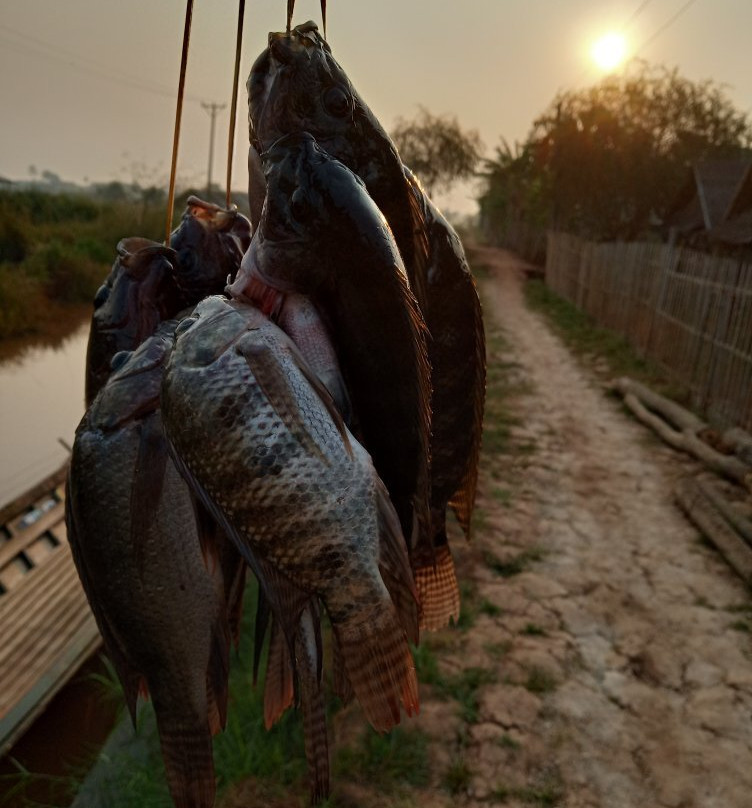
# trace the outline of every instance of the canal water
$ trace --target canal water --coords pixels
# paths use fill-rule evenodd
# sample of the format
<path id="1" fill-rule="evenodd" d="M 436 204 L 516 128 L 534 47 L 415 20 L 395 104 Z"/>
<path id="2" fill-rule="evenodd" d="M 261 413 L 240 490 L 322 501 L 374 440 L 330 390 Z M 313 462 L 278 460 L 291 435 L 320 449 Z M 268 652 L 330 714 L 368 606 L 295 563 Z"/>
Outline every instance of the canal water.
<path id="1" fill-rule="evenodd" d="M 0 507 L 26 490 L 62 464 L 68 453 L 60 441 L 70 446 L 77 426 L 84 412 L 84 372 L 89 323 L 88 318 L 56 347 L 31 347 L 22 352 L 20 357 L 0 362 Z"/>

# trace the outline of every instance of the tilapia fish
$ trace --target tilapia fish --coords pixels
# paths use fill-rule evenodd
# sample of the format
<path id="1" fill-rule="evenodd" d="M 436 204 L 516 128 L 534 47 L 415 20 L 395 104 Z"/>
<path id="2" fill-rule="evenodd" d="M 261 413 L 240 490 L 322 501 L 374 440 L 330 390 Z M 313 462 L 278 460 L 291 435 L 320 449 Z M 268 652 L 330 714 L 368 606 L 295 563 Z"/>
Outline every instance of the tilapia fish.
<path id="1" fill-rule="evenodd" d="M 257 156 L 266 151 L 282 136 L 303 131 L 310 132 L 324 150 L 339 160 L 364 180 L 370 195 L 388 220 L 404 261 L 415 297 L 422 303 L 422 277 L 415 271 L 414 240 L 410 193 L 403 176 L 402 165 L 394 145 L 374 115 L 355 90 L 346 74 L 333 57 L 329 45 L 321 36 L 314 21 L 294 27 L 290 33 L 270 33 L 268 46 L 254 63 L 248 81 L 251 152 L 249 159 L 252 169 L 257 163 Z M 263 193 L 255 182 L 251 188 L 252 210 L 260 211 L 259 201 Z"/>
<path id="2" fill-rule="evenodd" d="M 226 592 L 240 585 L 237 565 L 228 580 L 214 537 L 199 531 L 192 494 L 169 457 L 158 408 L 163 366 L 171 346 L 176 321 L 167 321 L 132 354 L 119 354 L 113 372 L 78 426 L 73 447 L 66 500 L 66 518 L 73 557 L 105 643 L 124 688 L 126 700 L 134 722 L 139 691 L 148 692 L 153 701 L 170 792 L 177 808 L 212 808 L 215 790 L 211 735 L 224 725 L 227 705 L 227 680 L 230 633 Z"/>
<path id="3" fill-rule="evenodd" d="M 170 246 L 176 251 L 179 264 L 176 281 L 188 304 L 194 305 L 208 295 L 221 293 L 229 278 L 234 279 L 241 260 L 249 245 L 251 236 L 251 222 L 235 208 L 224 208 L 192 195 L 188 197 L 186 209 L 179 225 L 171 235 Z"/>
<path id="4" fill-rule="evenodd" d="M 415 176 L 405 167 L 405 173 L 421 213 L 430 247 L 427 271 L 425 316 L 430 334 L 429 347 L 432 380 L 431 499 L 431 518 L 434 549 L 433 559 L 428 554 L 416 555 L 411 559 L 418 587 L 425 604 L 422 616 L 422 626 L 431 629 L 442 628 L 451 616 L 456 620 L 459 615 L 459 594 L 446 535 L 446 509 L 449 502 L 468 539 L 476 491 L 485 395 L 486 369 L 484 324 L 476 285 L 457 234 L 424 192 Z"/>
<path id="5" fill-rule="evenodd" d="M 175 280 L 176 252 L 146 238 L 132 237 L 120 241 L 117 246 L 118 256 L 107 279 L 96 293 L 88 343 L 86 363 L 85 398 L 88 407 L 110 374 L 110 363 L 116 352 L 133 350 L 144 340 L 153 334 L 159 323 L 176 315 L 187 304 Z"/>
<path id="6" fill-rule="evenodd" d="M 269 46 L 254 63 L 248 82 L 251 147 L 249 162 L 257 167 L 261 160 L 254 152 L 267 150 L 282 135 L 303 130 L 310 132 L 328 153 L 348 166 L 363 179 L 371 196 L 385 215 L 394 234 L 414 292 L 431 332 L 428 347 L 433 391 L 432 480 L 431 497 L 435 554 L 423 544 L 411 558 L 424 605 L 424 626 L 439 627 L 457 615 L 459 598 L 454 571 L 445 536 L 445 507 L 450 498 L 467 535 L 474 501 L 485 392 L 485 340 L 480 305 L 459 238 L 403 165 L 392 142 L 333 57 L 329 46 L 320 36 L 313 22 L 293 28 L 289 38 L 270 33 Z M 252 185 L 252 195 L 258 200 L 262 183 L 257 178 Z"/>
<path id="7" fill-rule="evenodd" d="M 427 536 L 429 471 L 430 388 L 425 325 L 406 277 L 402 260 L 389 227 L 360 180 L 345 165 L 326 154 L 308 133 L 285 136 L 264 154 L 267 191 L 262 217 L 230 293 L 262 302 L 265 287 L 308 294 L 328 320 L 357 423 L 357 429 L 398 512 L 405 535 L 410 536 L 416 519 L 423 536 Z"/>
<path id="8" fill-rule="evenodd" d="M 321 599 L 329 616 L 350 683 L 369 721 L 377 730 L 386 730 L 400 721 L 400 701 L 410 715 L 418 709 L 417 682 L 407 639 L 417 637 L 417 608 L 411 575 L 398 520 L 367 453 L 346 429 L 330 398 L 287 336 L 254 307 L 212 296 L 197 306 L 193 315 L 181 324 L 163 382 L 162 405 L 166 433 L 196 491 L 230 535 L 258 577 L 291 650 L 300 636 L 301 614 L 314 596 Z"/>

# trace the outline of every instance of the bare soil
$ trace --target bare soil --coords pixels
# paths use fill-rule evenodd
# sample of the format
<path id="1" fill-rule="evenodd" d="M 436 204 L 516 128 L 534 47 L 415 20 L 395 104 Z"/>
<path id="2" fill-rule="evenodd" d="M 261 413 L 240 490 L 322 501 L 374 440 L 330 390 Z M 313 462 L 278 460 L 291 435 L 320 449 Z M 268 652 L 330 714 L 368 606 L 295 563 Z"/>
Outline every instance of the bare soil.
<path id="1" fill-rule="evenodd" d="M 508 253 L 483 247 L 473 257 L 490 271 L 482 283 L 487 323 L 501 327 L 504 343 L 489 360 L 501 364 L 512 381 L 512 426 L 506 451 L 484 465 L 481 482 L 479 530 L 469 550 L 459 538 L 453 542 L 462 578 L 471 585 L 477 617 L 467 631 L 449 630 L 434 638 L 442 673 L 450 678 L 470 669 L 485 671 L 476 690 L 477 711 L 463 712 L 456 699 L 438 698 L 430 686 L 423 688 L 422 712 L 417 724 L 430 735 L 431 787 L 410 792 L 410 803 L 428 806 L 565 806 L 569 808 L 740 808 L 752 805 L 752 660 L 749 628 L 750 592 L 673 505 L 673 484 L 682 475 L 696 470 L 694 463 L 660 444 L 608 397 L 602 382 L 570 354 L 539 316 L 526 308 L 522 292 L 522 264 Z M 352 797 L 353 806 L 403 804 L 372 793 Z M 343 798 L 349 789 L 334 783 Z"/>

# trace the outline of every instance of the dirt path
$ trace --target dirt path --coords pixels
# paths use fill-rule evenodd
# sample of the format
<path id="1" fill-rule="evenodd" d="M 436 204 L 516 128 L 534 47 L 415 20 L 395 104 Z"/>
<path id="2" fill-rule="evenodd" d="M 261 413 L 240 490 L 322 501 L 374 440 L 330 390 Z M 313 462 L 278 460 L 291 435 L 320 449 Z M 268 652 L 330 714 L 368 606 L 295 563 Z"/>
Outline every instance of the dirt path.
<path id="1" fill-rule="evenodd" d="M 438 650 L 440 687 L 426 687 L 420 724 L 432 738 L 433 775 L 431 788 L 413 792 L 419 805 L 557 805 L 575 808 L 741 808 L 752 805 L 752 667 L 749 593 L 671 503 L 673 482 L 693 465 L 657 443 L 622 411 L 523 302 L 518 261 L 499 250 L 481 249 L 474 257 L 490 270 L 483 284 L 487 321 L 502 327 L 503 345 L 495 347 L 494 366 L 512 392 L 505 417 L 511 426 L 504 453 L 483 469 L 479 532 L 470 551 L 456 541 L 461 574 L 471 584 L 469 607 L 475 616 L 468 630 L 442 633 L 428 643 Z"/>

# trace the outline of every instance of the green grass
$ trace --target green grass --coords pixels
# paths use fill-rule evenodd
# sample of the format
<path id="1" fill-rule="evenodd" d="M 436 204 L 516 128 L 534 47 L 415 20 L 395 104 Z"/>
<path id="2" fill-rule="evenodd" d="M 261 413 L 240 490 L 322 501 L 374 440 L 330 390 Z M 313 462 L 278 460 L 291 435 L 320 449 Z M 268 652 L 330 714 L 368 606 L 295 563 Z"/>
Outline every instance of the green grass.
<path id="1" fill-rule="evenodd" d="M 686 402 L 689 392 L 669 382 L 658 366 L 642 358 L 625 338 L 605 328 L 598 326 L 591 317 L 549 289 L 543 280 L 529 280 L 524 287 L 526 301 L 529 307 L 543 314 L 570 349 L 579 356 L 594 355 L 605 360 L 611 376 L 628 376 L 645 383 L 658 391 L 680 402 Z"/>
<path id="2" fill-rule="evenodd" d="M 556 688 L 557 684 L 556 680 L 549 672 L 542 668 L 537 666 L 531 666 L 527 672 L 527 678 L 524 685 L 529 692 L 537 694 L 543 694 L 551 692 Z"/>
<path id="3" fill-rule="evenodd" d="M 523 635 L 530 636 L 537 636 L 542 637 L 547 636 L 547 632 L 541 627 L 537 625 L 532 623 L 528 623 L 521 632 Z"/>
<path id="4" fill-rule="evenodd" d="M 486 551 L 483 556 L 484 562 L 491 570 L 495 574 L 503 578 L 508 578 L 520 574 L 530 567 L 534 562 L 539 561 L 544 557 L 544 552 L 539 548 L 535 548 L 526 549 L 504 561 L 500 559 L 490 551 Z"/>
<path id="5" fill-rule="evenodd" d="M 124 237 L 138 235 L 162 241 L 165 210 L 160 206 L 145 207 L 128 203 L 106 203 L 83 197 L 42 193 L 38 191 L 0 191 L 0 339 L 33 334 L 47 335 L 50 327 L 51 309 L 91 302 L 96 291 L 108 274 L 116 254 L 116 244 Z"/>
<path id="6" fill-rule="evenodd" d="M 334 764 L 335 776 L 377 786 L 384 792 L 398 791 L 401 786 L 422 787 L 429 783 L 430 771 L 428 760 L 428 736 L 420 730 L 398 727 L 383 736 L 369 728 L 361 735 L 357 744 L 340 750 Z"/>
<path id="7" fill-rule="evenodd" d="M 502 609 L 494 603 L 485 598 L 483 598 L 480 603 L 478 609 L 481 614 L 492 617 L 496 617 L 502 615 Z"/>
<path id="8" fill-rule="evenodd" d="M 464 758 L 456 757 L 450 764 L 444 773 L 442 779 L 442 786 L 454 796 L 458 795 L 468 789 L 472 776 L 472 772 Z"/>

